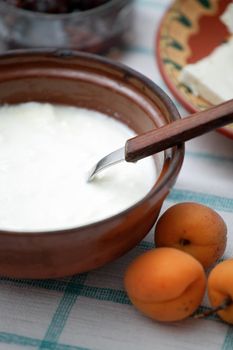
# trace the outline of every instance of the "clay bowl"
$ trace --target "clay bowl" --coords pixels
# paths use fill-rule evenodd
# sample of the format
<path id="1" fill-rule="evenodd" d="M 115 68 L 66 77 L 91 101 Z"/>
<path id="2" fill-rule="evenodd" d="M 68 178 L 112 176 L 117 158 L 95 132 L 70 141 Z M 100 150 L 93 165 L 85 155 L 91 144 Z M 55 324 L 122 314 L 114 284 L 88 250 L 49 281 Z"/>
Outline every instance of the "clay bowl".
<path id="1" fill-rule="evenodd" d="M 21 51 L 4 54 L 0 58 L 0 103 L 14 104 L 29 101 L 35 101 L 78 106 L 97 110 L 119 119 L 128 125 L 138 133 L 142 133 L 180 118 L 178 111 L 167 95 L 157 86 L 143 76 L 128 68 L 97 56 L 69 51 Z M 0 274 L 5 276 L 21 278 L 52 278 L 75 274 L 97 268 L 117 258 L 132 248 L 146 235 L 157 219 L 162 204 L 169 191 L 176 179 L 182 164 L 184 153 L 184 146 L 180 145 L 162 153 L 154 158 L 159 177 L 149 193 L 133 206 L 119 214 L 93 224 L 70 229 L 45 232 L 16 232 L 0 230 Z"/>

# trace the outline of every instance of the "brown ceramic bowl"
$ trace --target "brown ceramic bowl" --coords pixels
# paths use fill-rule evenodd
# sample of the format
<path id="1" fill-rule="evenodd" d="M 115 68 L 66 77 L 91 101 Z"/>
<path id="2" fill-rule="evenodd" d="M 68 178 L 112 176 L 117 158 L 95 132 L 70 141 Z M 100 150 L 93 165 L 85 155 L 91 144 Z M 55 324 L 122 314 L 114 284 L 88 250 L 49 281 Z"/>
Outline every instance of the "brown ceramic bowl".
<path id="1" fill-rule="evenodd" d="M 119 119 L 128 125 L 138 133 L 143 133 L 153 128 L 157 128 L 180 118 L 178 111 L 170 99 L 161 89 L 146 78 L 132 70 L 121 65 L 93 55 L 59 50 L 47 52 L 36 51 L 26 52 L 21 51 L 4 54 L 0 58 L 0 103 L 14 104 L 29 101 L 47 102 L 85 107 L 97 110 Z M 93 224 L 70 229 L 45 232 L 24 232 L 0 231 L 0 275 L 21 278 L 52 278 L 75 274 L 99 267 L 104 264 L 117 258 L 132 248 L 146 235 L 157 219 L 162 203 L 176 179 L 182 164 L 184 153 L 184 145 L 179 145 L 161 154 L 160 161 L 155 157 L 155 165 L 160 176 L 147 196 L 133 206 L 119 214 Z"/>

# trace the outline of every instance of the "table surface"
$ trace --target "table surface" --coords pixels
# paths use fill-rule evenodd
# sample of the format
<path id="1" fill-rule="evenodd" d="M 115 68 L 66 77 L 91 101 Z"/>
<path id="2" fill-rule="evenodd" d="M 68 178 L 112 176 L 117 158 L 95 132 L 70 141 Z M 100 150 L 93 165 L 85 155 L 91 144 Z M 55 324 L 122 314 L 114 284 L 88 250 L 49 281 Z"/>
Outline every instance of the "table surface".
<path id="1" fill-rule="evenodd" d="M 165 324 L 155 322 L 141 315 L 130 303 L 124 291 L 123 282 L 124 270 L 132 259 L 147 250 L 153 248 L 153 236 L 150 232 L 143 241 L 131 251 L 121 258 L 95 271 L 63 279 L 42 281 L 14 280 L 0 277 L 0 350 L 27 349 L 82 350 L 121 350 L 154 349 L 160 350 L 173 349 L 195 349 L 228 350 L 233 349 L 233 331 L 232 327 L 224 323 L 214 316 L 207 319 L 197 320 L 190 318 L 184 321 Z M 193 201 L 205 204 L 219 212 L 226 222 L 228 227 L 228 244 L 224 258 L 231 256 L 233 245 L 233 191 L 232 186 L 233 164 L 233 141 L 216 132 L 212 132 L 187 143 L 185 161 L 177 182 L 163 206 L 162 212 L 175 203 L 187 201 Z M 122 62 L 143 73 L 169 93 L 159 73 L 154 56 L 154 39 L 160 20 L 170 1 L 166 0 L 135 0 L 136 20 L 130 46 L 125 51 L 114 53 L 113 58 Z M 206 297 L 201 308 L 208 308 L 208 302 Z M 183 115 L 187 112 L 176 102 L 179 109 Z"/>

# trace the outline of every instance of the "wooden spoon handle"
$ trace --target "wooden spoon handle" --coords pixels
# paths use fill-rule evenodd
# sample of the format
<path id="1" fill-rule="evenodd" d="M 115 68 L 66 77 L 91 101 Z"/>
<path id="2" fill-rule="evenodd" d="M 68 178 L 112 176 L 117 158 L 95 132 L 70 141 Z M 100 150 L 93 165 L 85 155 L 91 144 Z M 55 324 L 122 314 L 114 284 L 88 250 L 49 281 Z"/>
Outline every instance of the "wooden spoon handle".
<path id="1" fill-rule="evenodd" d="M 157 129 L 154 129 L 148 132 L 128 140 L 125 146 L 125 160 L 129 162 L 133 162 L 151 155 L 183 142 L 199 136 L 212 130 L 223 126 L 233 122 L 233 99 L 204 111 L 198 112 L 187 117 L 173 122 L 167 125 Z"/>

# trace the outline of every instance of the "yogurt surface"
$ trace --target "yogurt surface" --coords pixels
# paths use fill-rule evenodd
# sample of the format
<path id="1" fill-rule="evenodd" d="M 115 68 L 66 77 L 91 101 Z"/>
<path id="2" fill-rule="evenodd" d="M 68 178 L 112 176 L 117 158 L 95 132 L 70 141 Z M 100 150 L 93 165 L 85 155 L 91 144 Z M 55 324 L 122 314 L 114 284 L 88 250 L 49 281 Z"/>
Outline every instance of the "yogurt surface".
<path id="1" fill-rule="evenodd" d="M 144 159 L 135 164 L 123 162 L 108 169 L 97 175 L 95 180 L 90 183 L 87 182 L 87 174 L 96 162 L 101 158 L 112 151 L 123 146 L 126 140 L 134 136 L 134 132 L 122 123 L 97 112 L 80 108 L 30 102 L 17 105 L 1 106 L 0 111 L 0 229 L 34 231 L 62 229 L 85 225 L 107 218 L 124 210 L 143 198 L 149 191 L 155 182 L 156 176 L 155 165 L 151 158 Z"/>

